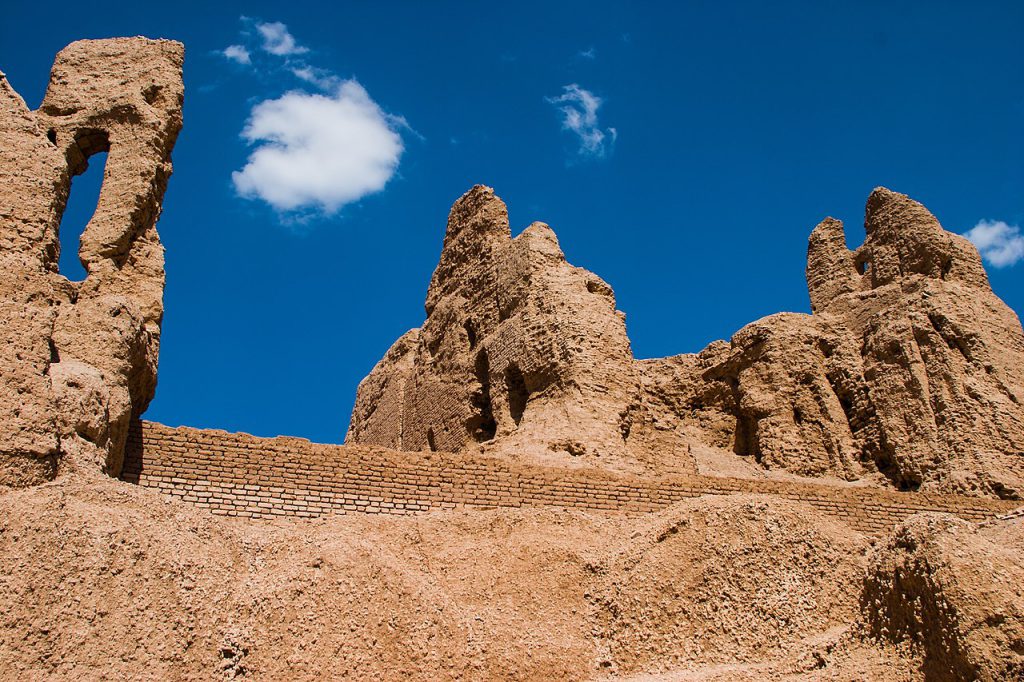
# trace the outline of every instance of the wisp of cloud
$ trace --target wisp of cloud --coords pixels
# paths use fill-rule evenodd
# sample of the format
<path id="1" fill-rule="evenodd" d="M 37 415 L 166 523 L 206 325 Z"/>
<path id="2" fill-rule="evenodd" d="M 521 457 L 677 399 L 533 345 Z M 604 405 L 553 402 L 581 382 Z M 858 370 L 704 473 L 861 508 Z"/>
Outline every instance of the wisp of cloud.
<path id="1" fill-rule="evenodd" d="M 242 197 L 262 199 L 281 212 L 292 212 L 309 208 L 319 209 L 330 216 L 343 206 L 382 189 L 395 173 L 404 148 L 402 139 L 396 130 L 396 119 L 387 115 L 356 80 L 345 80 L 332 95 L 310 94 L 292 91 L 277 99 L 263 101 L 254 106 L 242 136 L 248 143 L 256 145 L 243 169 L 232 174 L 234 186 Z"/>
<path id="2" fill-rule="evenodd" d="M 562 127 L 579 137 L 579 155 L 601 157 L 609 151 L 617 136 L 616 128 L 601 129 L 596 113 L 602 104 L 601 98 L 574 83 L 563 87 L 563 95 L 545 98 L 550 103 L 557 106 L 562 115 Z"/>
<path id="3" fill-rule="evenodd" d="M 300 46 L 288 30 L 287 26 L 280 22 L 269 22 L 267 23 L 257 23 L 256 27 L 263 39 L 262 47 L 266 52 L 278 56 L 284 56 L 302 54 L 308 52 L 308 48 Z"/>
<path id="4" fill-rule="evenodd" d="M 246 46 L 234 44 L 236 45 L 231 45 L 221 51 L 221 53 L 225 58 L 243 65 L 247 65 L 251 64 L 251 56 Z"/>
<path id="5" fill-rule="evenodd" d="M 1008 224 L 1002 221 L 981 220 L 970 230 L 964 234 L 977 248 L 985 261 L 995 268 L 1000 268 L 1012 266 L 1024 259 L 1024 236 L 1021 235 L 1019 226 Z"/>

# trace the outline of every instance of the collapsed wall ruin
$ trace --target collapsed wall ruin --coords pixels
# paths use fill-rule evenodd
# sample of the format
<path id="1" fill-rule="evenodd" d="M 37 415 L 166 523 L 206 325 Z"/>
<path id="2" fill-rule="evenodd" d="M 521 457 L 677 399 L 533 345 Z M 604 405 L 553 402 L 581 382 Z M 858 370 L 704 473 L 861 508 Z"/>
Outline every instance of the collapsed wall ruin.
<path id="1" fill-rule="evenodd" d="M 59 54 L 42 108 L 32 113 L 0 74 L 0 608 L 0 679 L 155 676 L 160 678 L 347 679 L 592 679 L 673 671 L 703 679 L 1019 679 L 1024 677 L 1024 523 L 1019 501 L 1021 494 L 1023 345 L 1019 320 L 991 291 L 976 251 L 909 198 L 880 189 L 868 201 L 866 244 L 851 253 L 839 222 L 826 219 L 811 234 L 807 273 L 813 313 L 771 315 L 696 354 L 635 361 L 610 287 L 594 274 L 567 264 L 552 230 L 537 222 L 513 240 L 504 206 L 488 188 L 476 187 L 453 207 L 441 260 L 428 291 L 426 324 L 402 337 L 360 386 L 347 440 L 367 446 L 332 446 L 159 425 L 136 420 L 153 396 L 162 312 L 163 252 L 155 228 L 181 118 L 181 44 L 137 38 L 74 43 Z M 71 182 L 92 154 L 110 151 L 99 207 L 80 239 L 86 280 L 73 283 L 59 273 L 59 229 Z M 917 493 L 794 479 L 792 475 L 849 479 Z M 214 516 L 278 519 L 275 523 L 226 523 Z M 744 461 L 737 475 L 706 469 Z M 11 491 L 51 479 L 68 471 L 58 484 Z M 97 476 L 101 469 L 137 486 Z"/>
<path id="2" fill-rule="evenodd" d="M 360 386 L 347 442 L 378 444 L 404 450 L 458 450 L 470 443 L 502 443 L 506 450 L 543 456 L 548 450 L 583 456 L 588 463 L 613 467 L 622 461 L 630 406 L 637 402 L 639 384 L 622 315 L 616 311 L 611 288 L 596 275 L 567 264 L 553 231 L 543 223 L 534 223 L 515 239 L 511 238 L 506 207 L 489 188 L 478 186 L 461 198 L 452 209 L 441 257 L 428 289 L 425 325 L 404 335 Z"/>
<path id="3" fill-rule="evenodd" d="M 427 292 L 425 325 L 402 336 L 360 385 L 346 441 L 407 450 L 457 450 L 472 448 L 561 465 L 583 464 L 631 472 L 698 472 L 698 449 L 754 460 L 760 467 L 805 476 L 863 480 L 904 490 L 934 490 L 1019 499 L 1024 490 L 1024 338 L 1019 318 L 992 292 L 977 251 L 965 238 L 945 231 L 924 207 L 903 195 L 879 187 L 867 200 L 865 243 L 855 251 L 847 250 L 842 223 L 829 217 L 815 228 L 809 242 L 807 276 L 813 314 L 780 313 L 745 326 L 728 342 L 715 342 L 700 353 L 635 361 L 611 288 L 596 275 L 567 263 L 551 228 L 537 222 L 512 239 L 505 205 L 489 187 L 476 186 L 452 207 L 440 260 Z"/>
<path id="4" fill-rule="evenodd" d="M 404 450 L 480 451 L 561 466 L 593 466 L 629 474 L 714 473 L 728 459 L 754 470 L 861 481 L 901 489 L 952 492 L 1019 499 L 1024 488 L 1024 336 L 1017 316 L 993 294 L 976 250 L 963 238 L 945 231 L 924 207 L 900 194 L 877 188 L 867 202 L 865 244 L 848 251 L 841 223 L 827 218 L 811 233 L 807 271 L 812 313 L 768 316 L 696 354 L 636 361 L 610 286 L 595 274 L 567 263 L 552 229 L 538 222 L 513 239 L 505 206 L 489 188 L 477 186 L 454 203 L 440 259 L 427 292 L 425 323 L 400 338 L 359 387 L 346 440 Z M 58 54 L 43 104 L 33 112 L 0 76 L 0 310 L 4 391 L 0 400 L 0 484 L 22 486 L 52 479 L 61 465 L 119 474 L 129 421 L 143 412 L 154 393 L 162 313 L 163 251 L 155 227 L 171 167 L 170 154 L 181 125 L 183 47 L 177 42 L 136 38 L 76 42 Z M 110 151 L 99 205 L 81 237 L 79 256 L 88 273 L 83 282 L 71 282 L 58 271 L 60 223 L 73 176 L 83 172 L 91 155 Z"/>
<path id="5" fill-rule="evenodd" d="M 163 250 L 155 227 L 171 168 L 170 153 L 182 124 L 183 81 L 183 45 L 172 41 L 135 38 L 77 41 L 58 53 L 41 108 L 32 112 L 0 73 L 0 368 L 0 485 L 25 486 L 51 479 L 64 466 L 118 475 L 122 464 L 129 422 L 145 410 L 155 391 L 164 280 Z M 82 282 L 72 282 L 59 272 L 59 229 L 73 177 L 84 172 L 92 155 L 109 152 L 98 207 L 81 235 L 79 257 L 88 274 Z"/>

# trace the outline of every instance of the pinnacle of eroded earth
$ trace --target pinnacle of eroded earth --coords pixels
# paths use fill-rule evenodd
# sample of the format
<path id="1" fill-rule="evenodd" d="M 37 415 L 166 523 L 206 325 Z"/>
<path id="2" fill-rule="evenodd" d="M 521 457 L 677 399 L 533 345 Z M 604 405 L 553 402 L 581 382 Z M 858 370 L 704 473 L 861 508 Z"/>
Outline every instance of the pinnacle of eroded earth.
<path id="1" fill-rule="evenodd" d="M 170 153 L 182 124 L 182 44 L 173 41 L 125 38 L 74 42 L 58 54 L 41 108 L 32 112 L 0 73 L 0 367 L 0 484 L 24 486 L 53 478 L 61 467 L 119 474 L 130 419 L 144 412 L 155 391 L 164 280 L 163 249 L 155 228 L 171 168 Z M 88 273 L 83 282 L 72 282 L 58 272 L 60 224 L 73 177 L 85 171 L 90 155 L 109 151 L 98 208 L 81 235 L 79 256 Z"/>
<path id="2" fill-rule="evenodd" d="M 622 314 L 616 310 L 612 289 L 596 275 L 567 263 L 552 229 L 537 222 L 512 239 L 505 205 L 489 187 L 476 186 L 459 199 L 451 209 L 443 250 L 427 292 L 425 324 L 403 336 L 360 386 L 348 438 L 349 442 L 368 442 L 406 450 L 458 450 L 468 445 L 500 443 L 503 448 L 544 458 L 576 458 L 612 466 L 623 458 L 631 407 L 637 403 L 639 385 Z"/>
<path id="3" fill-rule="evenodd" d="M 489 187 L 476 186 L 456 202 L 451 211 L 441 257 L 428 291 L 425 324 L 400 338 L 359 387 L 347 440 L 409 450 L 482 448 L 511 457 L 656 473 L 729 471 L 737 457 L 748 468 L 807 476 L 865 480 L 904 489 L 930 489 L 1018 499 L 1024 490 L 1024 334 L 1017 316 L 992 292 L 976 249 L 964 238 L 946 231 L 921 204 L 884 188 L 875 189 L 867 202 L 865 244 L 855 251 L 847 250 L 842 223 L 829 217 L 814 229 L 809 241 L 807 277 L 813 314 L 781 313 L 741 328 L 729 343 L 716 342 L 700 353 L 635 361 L 611 288 L 596 275 L 567 263 L 549 226 L 537 222 L 512 239 L 505 207 Z"/>

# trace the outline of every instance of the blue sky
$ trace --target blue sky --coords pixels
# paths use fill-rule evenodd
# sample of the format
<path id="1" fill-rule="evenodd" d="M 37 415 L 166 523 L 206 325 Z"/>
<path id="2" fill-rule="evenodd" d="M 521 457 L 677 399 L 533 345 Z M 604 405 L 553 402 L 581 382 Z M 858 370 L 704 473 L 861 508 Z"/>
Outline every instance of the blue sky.
<path id="1" fill-rule="evenodd" d="M 780 311 L 809 311 L 804 274 L 807 235 L 826 214 L 844 220 L 851 247 L 861 243 L 864 200 L 878 184 L 909 194 L 930 208 L 947 229 L 963 233 L 986 221 L 976 235 L 995 243 L 988 268 L 994 289 L 1020 315 L 1024 310 L 1024 262 L 1015 262 L 1015 228 L 1024 224 L 1024 55 L 1019 47 L 1024 8 L 1020 2 L 704 3 L 310 3 L 286 3 L 11 3 L 0 23 L 0 68 L 33 108 L 40 103 L 54 54 L 73 39 L 134 35 L 174 38 L 186 43 L 186 125 L 174 153 L 174 169 L 159 229 L 167 250 L 168 279 L 159 387 L 147 417 L 161 422 L 340 442 L 358 383 L 398 335 L 422 322 L 425 289 L 439 254 L 448 206 L 475 182 L 491 185 L 508 202 L 514 232 L 539 219 L 553 226 L 571 263 L 596 271 L 614 287 L 638 358 L 692 352 L 762 316 Z M 74 242 L 95 205 L 98 181 L 93 171 L 77 179 L 64 223 L 65 243 Z M 269 137 L 287 152 L 264 147 Z"/>

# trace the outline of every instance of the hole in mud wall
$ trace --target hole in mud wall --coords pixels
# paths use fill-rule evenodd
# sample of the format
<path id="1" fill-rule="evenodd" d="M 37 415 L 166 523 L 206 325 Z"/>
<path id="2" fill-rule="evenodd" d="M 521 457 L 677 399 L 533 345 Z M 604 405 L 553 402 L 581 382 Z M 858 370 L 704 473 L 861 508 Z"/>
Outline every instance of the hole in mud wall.
<path id="1" fill-rule="evenodd" d="M 72 179 L 69 198 L 60 223 L 59 234 L 61 249 L 59 261 L 59 272 L 73 282 L 85 279 L 87 272 L 79 257 L 81 235 L 97 208 L 104 177 L 107 155 L 104 150 L 91 154 L 83 171 Z"/>
<path id="2" fill-rule="evenodd" d="M 429 450 L 432 452 L 438 451 L 437 450 L 435 438 L 434 432 L 432 428 L 428 428 L 427 433 L 427 441 Z"/>
<path id="3" fill-rule="evenodd" d="M 485 442 L 491 440 L 495 437 L 497 428 L 496 421 L 494 417 L 490 391 L 490 373 L 489 360 L 485 350 L 481 350 L 476 357 L 474 368 L 475 377 L 480 387 L 471 397 L 471 402 L 475 415 L 468 421 L 467 428 L 472 438 L 477 442 Z"/>
<path id="4" fill-rule="evenodd" d="M 900 491 L 909 492 L 916 492 L 920 490 L 921 482 L 914 479 L 905 478 L 900 480 L 898 483 L 898 487 Z"/>
<path id="5" fill-rule="evenodd" d="M 858 273 L 862 276 L 867 275 L 870 271 L 870 263 L 865 259 L 859 259 L 856 263 L 856 268 Z"/>
<path id="6" fill-rule="evenodd" d="M 163 100 L 162 88 L 161 86 L 154 84 L 146 88 L 143 92 L 143 96 L 148 105 L 153 105 L 158 103 Z"/>
<path id="7" fill-rule="evenodd" d="M 520 423 L 529 398 L 529 393 L 521 370 L 514 364 L 510 364 L 505 373 L 505 381 L 508 399 L 510 415 L 518 427 Z"/>
<path id="8" fill-rule="evenodd" d="M 743 456 L 753 456 L 756 462 L 760 463 L 762 458 L 759 446 L 758 435 L 758 424 L 755 418 L 742 414 L 737 416 L 735 429 L 733 450 L 736 455 Z"/>
<path id="9" fill-rule="evenodd" d="M 854 409 L 852 400 L 847 394 L 836 391 L 837 396 L 842 410 L 852 431 L 858 430 L 854 423 Z"/>

